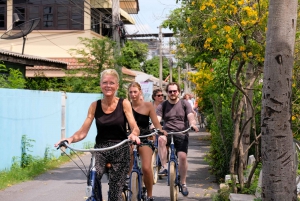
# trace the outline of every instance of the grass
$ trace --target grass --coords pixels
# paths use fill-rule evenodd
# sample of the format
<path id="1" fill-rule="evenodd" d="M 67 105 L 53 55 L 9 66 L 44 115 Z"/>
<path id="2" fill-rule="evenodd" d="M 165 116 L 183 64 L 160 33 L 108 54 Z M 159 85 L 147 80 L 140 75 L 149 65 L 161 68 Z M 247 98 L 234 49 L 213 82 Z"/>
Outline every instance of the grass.
<path id="1" fill-rule="evenodd" d="M 37 176 L 48 171 L 49 170 L 54 169 L 67 162 L 71 160 L 66 156 L 62 156 L 57 159 L 55 158 L 48 159 L 40 158 L 34 158 L 32 157 L 30 161 L 26 166 L 22 168 L 19 161 L 15 161 L 10 170 L 8 170 L 0 171 L 0 190 L 2 190 L 15 184 L 34 179 Z"/>

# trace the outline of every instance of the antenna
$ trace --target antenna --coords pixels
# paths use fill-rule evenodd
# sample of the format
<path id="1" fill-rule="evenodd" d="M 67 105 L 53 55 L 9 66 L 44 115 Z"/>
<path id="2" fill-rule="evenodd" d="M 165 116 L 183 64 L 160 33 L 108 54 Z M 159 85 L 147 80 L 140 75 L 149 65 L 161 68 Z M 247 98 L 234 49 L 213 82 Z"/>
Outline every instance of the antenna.
<path id="1" fill-rule="evenodd" d="M 23 37 L 23 41 L 22 54 L 24 54 L 24 49 L 27 35 L 34 29 L 36 28 L 40 21 L 40 18 L 35 18 L 18 25 L 14 27 L 14 30 L 12 29 L 7 30 L 0 38 L 3 39 L 15 39 Z M 13 16 L 14 20 L 13 25 L 16 21 L 17 22 L 20 20 L 17 13 L 14 13 Z"/>

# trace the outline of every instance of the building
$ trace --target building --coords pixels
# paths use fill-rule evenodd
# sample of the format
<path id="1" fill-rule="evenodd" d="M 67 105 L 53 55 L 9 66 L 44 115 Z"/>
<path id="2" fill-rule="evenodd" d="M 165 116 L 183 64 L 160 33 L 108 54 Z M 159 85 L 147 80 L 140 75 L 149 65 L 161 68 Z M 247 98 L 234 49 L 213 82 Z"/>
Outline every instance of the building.
<path id="1" fill-rule="evenodd" d="M 69 63 L 67 69 L 77 65 L 74 61 L 74 58 L 70 55 L 69 50 L 73 48 L 78 48 L 82 47 L 78 38 L 79 37 L 94 38 L 92 37 L 100 38 L 104 36 L 111 36 L 114 28 L 118 28 L 119 24 L 115 25 L 112 24 L 112 0 L 21 0 L 14 0 L 8 1 L 4 0 L 0 0 L 0 36 L 6 33 L 15 34 L 21 31 L 18 26 L 36 18 L 40 18 L 40 22 L 34 30 L 26 36 L 15 39 L 0 39 L 0 49 L 20 53 L 24 47 L 24 54 L 31 55 Z M 139 12 L 139 5 L 138 0 L 120 0 L 120 17 L 124 24 L 134 24 L 134 21 L 129 14 L 135 14 Z M 27 68 L 26 73 L 32 71 L 36 68 Z M 61 69 L 53 69 L 56 73 Z M 23 26 L 25 29 L 30 27 Z"/>

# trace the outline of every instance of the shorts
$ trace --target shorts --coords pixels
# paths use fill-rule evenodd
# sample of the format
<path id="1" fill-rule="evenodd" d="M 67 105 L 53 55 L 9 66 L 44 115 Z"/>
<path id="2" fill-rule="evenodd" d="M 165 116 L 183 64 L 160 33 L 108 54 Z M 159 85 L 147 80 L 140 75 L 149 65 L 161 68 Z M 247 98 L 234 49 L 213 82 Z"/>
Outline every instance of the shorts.
<path id="1" fill-rule="evenodd" d="M 188 151 L 189 138 L 189 134 L 188 133 L 183 135 L 175 135 L 173 136 L 174 144 L 176 151 L 176 156 L 178 152 L 185 152 L 187 155 Z M 167 145 L 168 147 L 171 143 L 171 136 L 167 136 Z"/>
<path id="2" fill-rule="evenodd" d="M 154 142 L 153 141 L 146 138 L 147 139 L 143 138 L 145 139 L 141 139 L 141 142 L 139 146 L 140 147 L 144 146 L 148 146 L 152 149 L 153 153 L 155 149 Z"/>

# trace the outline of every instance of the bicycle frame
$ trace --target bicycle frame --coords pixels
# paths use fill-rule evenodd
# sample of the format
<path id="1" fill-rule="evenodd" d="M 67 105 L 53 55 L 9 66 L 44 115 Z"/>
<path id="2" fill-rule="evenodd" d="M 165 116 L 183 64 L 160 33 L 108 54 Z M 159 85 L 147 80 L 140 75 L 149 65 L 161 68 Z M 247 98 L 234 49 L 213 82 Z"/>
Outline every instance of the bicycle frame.
<path id="1" fill-rule="evenodd" d="M 90 152 L 92 155 L 91 159 L 91 163 L 89 167 L 88 174 L 88 186 L 86 187 L 86 191 L 87 201 L 97 201 L 95 197 L 95 187 L 96 182 L 99 182 L 99 188 L 97 189 L 99 193 L 99 196 L 98 194 L 100 201 L 104 200 L 103 199 L 102 192 L 101 181 L 97 181 L 97 175 L 95 165 L 95 155 L 97 151 L 105 151 L 113 149 L 126 143 L 127 142 L 131 141 L 127 139 L 126 139 L 121 142 L 113 146 L 105 148 L 101 148 L 95 149 L 94 148 L 90 149 L 78 149 L 70 147 L 70 145 L 66 142 L 68 141 L 64 141 L 60 143 L 59 148 L 62 146 L 64 146 L 74 151 L 83 152 Z M 109 181 L 109 176 L 108 178 L 108 183 Z M 108 198 L 109 196 L 109 191 L 108 193 Z"/>
<path id="2" fill-rule="evenodd" d="M 175 181 L 176 185 L 177 185 L 181 184 L 178 182 L 180 182 L 178 176 L 179 178 L 178 167 L 178 161 L 177 157 L 175 153 L 176 153 L 174 144 L 173 135 L 171 135 L 170 153 L 170 157 L 168 165 L 168 172 L 170 172 L 170 166 L 171 162 L 174 162 L 176 171 L 176 177 Z M 170 174 L 168 174 L 168 180 L 167 178 L 168 186 L 170 186 Z"/>

